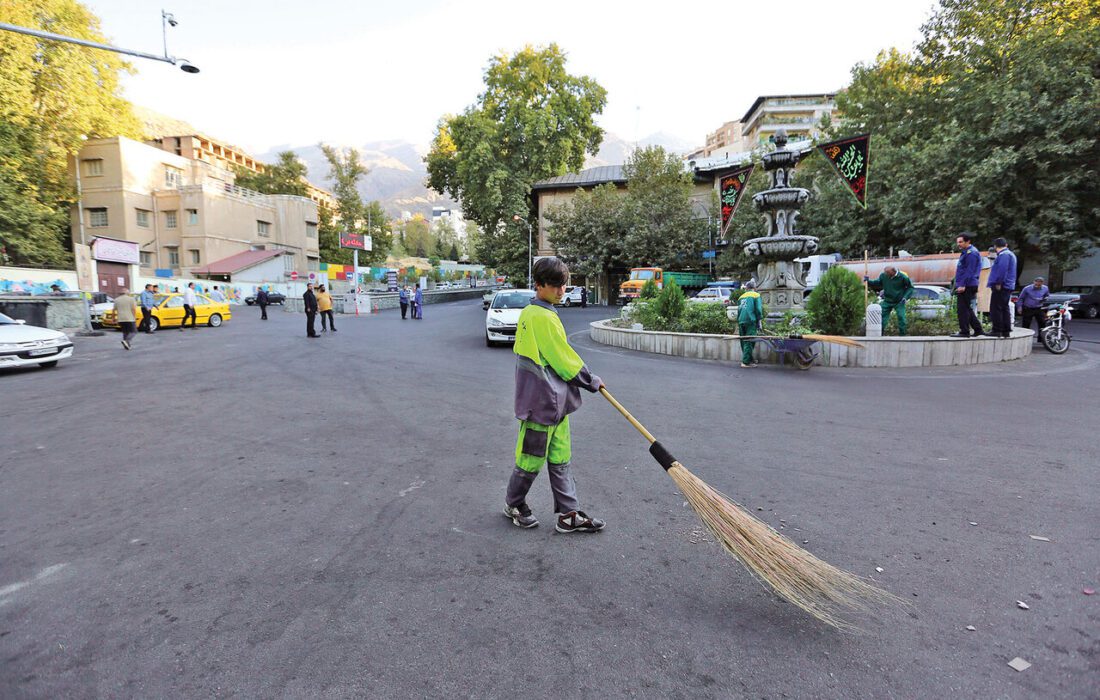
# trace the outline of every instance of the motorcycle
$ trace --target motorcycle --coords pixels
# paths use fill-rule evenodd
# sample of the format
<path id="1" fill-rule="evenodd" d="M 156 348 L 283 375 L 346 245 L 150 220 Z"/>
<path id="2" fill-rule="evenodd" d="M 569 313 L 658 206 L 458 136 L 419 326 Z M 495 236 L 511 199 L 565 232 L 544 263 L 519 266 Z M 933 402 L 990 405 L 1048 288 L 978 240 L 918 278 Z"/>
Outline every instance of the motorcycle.
<path id="1" fill-rule="evenodd" d="M 1065 327 L 1065 323 L 1073 319 L 1070 310 L 1070 300 L 1049 309 L 1046 314 L 1046 324 L 1040 332 L 1040 340 L 1045 348 L 1053 354 L 1064 354 L 1069 348 L 1071 336 Z"/>

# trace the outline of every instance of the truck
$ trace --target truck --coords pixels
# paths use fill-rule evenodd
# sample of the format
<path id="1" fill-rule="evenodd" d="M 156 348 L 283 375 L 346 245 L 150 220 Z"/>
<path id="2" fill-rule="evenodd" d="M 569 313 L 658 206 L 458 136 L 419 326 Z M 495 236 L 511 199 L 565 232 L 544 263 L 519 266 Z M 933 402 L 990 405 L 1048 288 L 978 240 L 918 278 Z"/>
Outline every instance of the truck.
<path id="1" fill-rule="evenodd" d="M 697 272 L 665 270 L 659 267 L 641 267 L 631 269 L 629 278 L 620 285 L 618 302 L 621 306 L 639 298 L 642 289 L 648 280 L 653 280 L 659 290 L 663 288 L 663 284 L 668 281 L 674 281 L 686 292 L 692 292 L 700 290 L 705 287 L 710 280 L 709 275 Z"/>

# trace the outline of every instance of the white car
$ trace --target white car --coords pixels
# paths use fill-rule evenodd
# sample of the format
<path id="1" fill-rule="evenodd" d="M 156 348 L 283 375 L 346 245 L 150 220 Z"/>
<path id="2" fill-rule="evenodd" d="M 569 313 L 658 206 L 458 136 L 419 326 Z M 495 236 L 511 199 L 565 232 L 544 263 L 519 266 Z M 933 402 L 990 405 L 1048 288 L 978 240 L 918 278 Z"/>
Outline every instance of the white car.
<path id="1" fill-rule="evenodd" d="M 566 286 L 564 293 L 559 304 L 564 306 L 569 307 L 575 304 L 578 305 L 582 303 L 582 290 L 585 289 L 581 286 Z"/>
<path id="2" fill-rule="evenodd" d="M 24 321 L 13 319 L 0 313 L 0 369 L 37 365 L 48 368 L 56 366 L 59 360 L 71 357 L 73 352 L 73 343 L 64 333 L 41 327 L 25 325 Z"/>
<path id="3" fill-rule="evenodd" d="M 720 303 L 728 307 L 731 303 L 731 289 L 727 287 L 708 287 L 701 290 L 693 297 L 687 300 L 692 303 Z"/>
<path id="4" fill-rule="evenodd" d="M 490 347 L 498 343 L 514 343 L 519 316 L 523 308 L 527 306 L 536 298 L 535 291 L 520 289 L 497 290 L 486 314 L 486 345 Z"/>
<path id="5" fill-rule="evenodd" d="M 913 298 L 918 299 L 917 316 L 924 319 L 934 319 L 945 313 L 948 305 L 952 303 L 950 290 L 940 286 L 920 284 L 914 284 Z"/>

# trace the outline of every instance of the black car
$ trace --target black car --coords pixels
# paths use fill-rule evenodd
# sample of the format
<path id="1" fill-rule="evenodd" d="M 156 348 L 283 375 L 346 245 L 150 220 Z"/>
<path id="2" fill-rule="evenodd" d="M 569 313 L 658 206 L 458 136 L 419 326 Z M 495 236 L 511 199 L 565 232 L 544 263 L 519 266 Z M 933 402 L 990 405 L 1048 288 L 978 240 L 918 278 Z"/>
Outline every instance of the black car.
<path id="1" fill-rule="evenodd" d="M 1071 304 L 1071 309 L 1075 317 L 1082 317 L 1092 319 L 1100 318 L 1100 286 L 1082 285 L 1071 285 L 1059 290 L 1062 293 L 1079 295 L 1079 299 Z"/>
<path id="2" fill-rule="evenodd" d="M 275 304 L 284 305 L 286 298 L 284 294 L 276 292 L 268 292 L 268 304 Z M 254 295 L 245 298 L 246 305 L 255 305 L 256 299 Z"/>

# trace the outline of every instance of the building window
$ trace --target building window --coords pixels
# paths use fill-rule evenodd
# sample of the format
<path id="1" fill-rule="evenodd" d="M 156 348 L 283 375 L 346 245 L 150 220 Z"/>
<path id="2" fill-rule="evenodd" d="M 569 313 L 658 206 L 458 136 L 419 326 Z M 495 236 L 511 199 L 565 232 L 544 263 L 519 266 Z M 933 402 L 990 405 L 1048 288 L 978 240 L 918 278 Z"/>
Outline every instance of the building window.
<path id="1" fill-rule="evenodd" d="M 188 221 L 188 225 L 198 225 L 199 221 L 198 209 L 187 209 Z"/>
<path id="2" fill-rule="evenodd" d="M 170 166 L 166 166 L 165 171 L 165 186 L 169 188 L 178 188 L 182 186 L 183 172 L 181 169 Z"/>
<path id="3" fill-rule="evenodd" d="M 106 208 L 88 208 L 87 210 L 89 217 L 89 226 L 93 228 L 106 227 L 108 226 L 108 213 Z"/>
<path id="4" fill-rule="evenodd" d="M 178 220 L 177 211 L 173 210 L 165 211 L 165 222 L 166 228 L 171 229 L 177 228 Z"/>
<path id="5" fill-rule="evenodd" d="M 136 222 L 138 227 L 145 228 L 149 228 L 150 224 L 150 211 L 141 209 L 136 209 Z"/>
<path id="6" fill-rule="evenodd" d="M 196 265 L 200 264 L 200 250 L 189 250 L 192 265 Z"/>
<path id="7" fill-rule="evenodd" d="M 170 267 L 174 268 L 178 268 L 180 263 L 179 253 L 178 249 L 174 248 L 168 249 L 169 261 Z"/>
<path id="8" fill-rule="evenodd" d="M 103 176 L 103 159 L 86 159 L 83 161 L 84 167 L 84 175 L 90 177 Z"/>
<path id="9" fill-rule="evenodd" d="M 270 224 L 269 222 L 257 220 L 257 231 L 258 235 L 265 237 L 270 237 Z"/>
<path id="10" fill-rule="evenodd" d="M 283 254 L 284 270 L 289 272 L 295 270 L 294 260 L 294 256 L 290 254 Z"/>
<path id="11" fill-rule="evenodd" d="M 314 239 L 318 237 L 318 224 L 313 222 L 306 222 L 306 237 L 309 238 L 314 238 Z"/>
<path id="12" fill-rule="evenodd" d="M 140 252 L 140 265 L 143 267 L 152 267 L 152 253 L 142 251 L 144 252 Z"/>
<path id="13" fill-rule="evenodd" d="M 308 270 L 314 272 L 319 271 L 319 259 L 315 258 L 307 258 L 308 266 Z"/>

